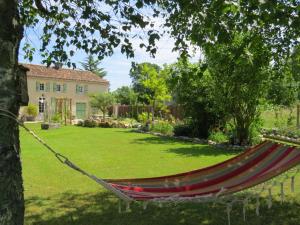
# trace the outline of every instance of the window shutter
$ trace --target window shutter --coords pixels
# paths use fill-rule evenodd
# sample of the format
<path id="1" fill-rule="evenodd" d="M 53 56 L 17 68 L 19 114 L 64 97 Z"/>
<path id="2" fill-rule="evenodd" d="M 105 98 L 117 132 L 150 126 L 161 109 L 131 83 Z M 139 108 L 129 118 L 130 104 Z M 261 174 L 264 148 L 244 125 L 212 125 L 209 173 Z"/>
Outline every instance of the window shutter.
<path id="1" fill-rule="evenodd" d="M 88 85 L 85 85 L 84 88 L 84 93 L 88 93 Z"/>
<path id="2" fill-rule="evenodd" d="M 50 92 L 50 83 L 48 81 L 46 84 L 46 92 Z"/>
<path id="3" fill-rule="evenodd" d="M 56 92 L 56 83 L 53 83 L 53 92 Z"/>
<path id="4" fill-rule="evenodd" d="M 63 84 L 63 92 L 66 93 L 67 91 L 67 84 Z"/>
<path id="5" fill-rule="evenodd" d="M 40 90 L 40 82 L 37 81 L 36 84 L 36 91 L 39 92 Z"/>
<path id="6" fill-rule="evenodd" d="M 76 85 L 76 93 L 80 92 L 79 91 L 79 85 Z"/>

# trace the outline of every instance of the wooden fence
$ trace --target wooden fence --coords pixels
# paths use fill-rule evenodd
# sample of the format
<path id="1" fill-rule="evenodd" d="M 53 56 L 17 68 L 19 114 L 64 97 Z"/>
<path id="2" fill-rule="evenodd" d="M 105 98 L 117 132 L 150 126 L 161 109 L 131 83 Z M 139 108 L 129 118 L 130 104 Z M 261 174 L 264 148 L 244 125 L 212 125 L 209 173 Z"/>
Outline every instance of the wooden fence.
<path id="1" fill-rule="evenodd" d="M 116 117 L 118 117 L 137 118 L 138 115 L 142 113 L 151 113 L 152 111 L 152 107 L 148 105 L 115 105 L 109 109 L 109 114 Z M 177 119 L 183 119 L 183 110 L 181 106 L 177 105 L 170 105 L 166 107 L 166 110 L 155 110 L 155 113 L 154 111 L 156 117 L 166 118 L 170 115 Z"/>

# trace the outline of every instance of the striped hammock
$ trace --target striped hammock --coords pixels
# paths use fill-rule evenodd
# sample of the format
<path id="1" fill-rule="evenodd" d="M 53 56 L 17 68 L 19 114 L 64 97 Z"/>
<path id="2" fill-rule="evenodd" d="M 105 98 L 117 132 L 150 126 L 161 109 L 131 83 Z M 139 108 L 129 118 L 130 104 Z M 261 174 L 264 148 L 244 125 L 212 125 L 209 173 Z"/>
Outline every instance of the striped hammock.
<path id="1" fill-rule="evenodd" d="M 294 147 L 268 141 L 262 143 L 249 149 L 237 156 L 221 163 L 209 167 L 175 175 L 149 178 L 129 179 L 114 179 L 104 180 L 112 187 L 133 200 L 142 201 L 151 200 L 170 201 L 179 198 L 188 200 L 192 198 L 203 198 L 212 199 L 219 196 L 223 196 L 239 192 L 265 182 L 287 171 L 300 163 L 300 150 Z"/>

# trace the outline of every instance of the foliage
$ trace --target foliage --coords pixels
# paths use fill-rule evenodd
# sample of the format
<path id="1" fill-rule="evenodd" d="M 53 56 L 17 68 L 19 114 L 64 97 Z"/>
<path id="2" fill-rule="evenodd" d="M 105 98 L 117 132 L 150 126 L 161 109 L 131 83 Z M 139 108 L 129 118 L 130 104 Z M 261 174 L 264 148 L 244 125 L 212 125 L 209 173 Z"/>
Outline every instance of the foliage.
<path id="1" fill-rule="evenodd" d="M 145 93 L 144 94 L 145 99 L 152 105 L 152 122 L 154 119 L 154 113 L 157 107 L 163 108 L 165 101 L 169 100 L 171 96 L 169 95 L 169 91 L 167 87 L 167 80 L 168 73 L 167 73 L 163 70 L 159 72 L 154 68 L 147 65 L 143 65 L 141 69 L 141 74 L 143 78 L 144 79 L 140 80 L 142 86 L 147 90 L 149 90 L 149 92 Z"/>
<path id="2" fill-rule="evenodd" d="M 101 110 L 101 111 L 103 114 L 103 119 L 105 119 L 105 116 L 108 111 L 109 107 L 110 107 L 114 104 L 115 100 L 113 94 L 109 93 L 98 93 L 100 94 L 96 94 L 89 96 L 91 97 L 90 101 L 91 107 Z"/>
<path id="3" fill-rule="evenodd" d="M 97 126 L 97 125 L 96 121 L 95 121 L 91 119 L 87 119 L 83 121 L 83 127 L 87 127 L 92 128 Z"/>
<path id="4" fill-rule="evenodd" d="M 147 79 L 147 74 L 143 73 L 142 71 L 145 65 L 146 66 L 154 70 L 158 73 L 161 69 L 157 64 L 147 63 L 149 62 L 145 62 L 143 63 L 132 63 L 132 65 L 129 74 L 132 80 L 132 85 L 133 89 L 138 95 L 138 102 L 142 103 L 143 104 L 150 104 L 150 103 L 146 96 L 152 93 L 152 91 L 144 86 L 142 83 L 143 80 Z"/>
<path id="5" fill-rule="evenodd" d="M 98 127 L 105 128 L 109 128 L 114 127 L 111 125 L 113 124 L 107 121 L 105 122 L 100 122 L 98 123 Z"/>
<path id="6" fill-rule="evenodd" d="M 249 130 L 252 123 L 258 118 L 260 113 L 259 108 L 259 104 L 266 96 L 270 79 L 269 67 L 270 57 L 270 52 L 259 34 L 251 33 L 236 33 L 236 35 L 231 43 L 225 44 L 216 44 L 206 51 L 208 67 L 213 83 L 213 93 L 215 105 L 217 107 L 221 110 L 224 110 L 225 114 L 232 118 L 237 132 L 237 142 L 242 145 L 250 143 L 249 136 Z"/>
<path id="7" fill-rule="evenodd" d="M 113 92 L 114 95 L 116 99 L 116 102 L 123 105 L 135 105 L 137 104 L 137 100 L 138 96 L 137 95 L 131 87 L 126 86 L 122 86 Z"/>
<path id="8" fill-rule="evenodd" d="M 207 65 L 200 63 L 192 64 L 183 60 L 181 60 L 176 63 L 165 68 L 166 73 L 170 73 L 168 82 L 169 88 L 176 103 L 182 107 L 186 118 L 190 118 L 188 125 L 193 131 L 190 135 L 204 138 L 208 138 L 209 130 L 213 127 L 221 125 L 226 118 L 221 108 L 214 107 L 214 103 L 212 87 L 212 79 L 207 70 Z"/>
<path id="9" fill-rule="evenodd" d="M 96 0 L 86 1 L 79 0 L 58 2 L 54 1 L 48 3 L 46 8 L 43 4 L 46 2 L 39 0 L 25 0 L 19 2 L 19 7 L 21 22 L 26 28 L 31 28 L 37 26 L 42 31 L 41 38 L 41 48 L 37 49 L 31 46 L 30 41 L 25 41 L 24 47 L 25 55 L 28 59 L 32 60 L 34 52 L 39 51 L 43 60 L 42 61 L 48 65 L 57 62 L 66 62 L 68 66 L 77 66 L 71 62 L 71 57 L 75 54 L 77 49 L 81 49 L 86 53 L 92 55 L 97 55 L 99 59 L 113 54 L 115 48 L 121 48 L 121 53 L 125 53 L 129 57 L 134 57 L 133 41 L 139 40 L 140 46 L 144 48 L 153 56 L 156 52 L 155 42 L 160 38 L 159 33 L 154 29 L 153 24 L 142 12 L 141 8 L 148 7 L 148 14 L 155 17 L 160 13 L 156 9 L 151 10 L 156 2 L 155 0 L 134 0 L 129 3 L 122 1 L 100 1 Z M 142 29 L 147 29 L 147 35 L 140 34 L 132 31 L 139 28 Z M 142 40 L 147 39 L 147 42 Z"/>
<path id="10" fill-rule="evenodd" d="M 61 121 L 62 115 L 59 113 L 54 114 L 51 118 L 51 121 L 54 122 L 60 123 Z"/>
<path id="11" fill-rule="evenodd" d="M 160 120 L 161 121 L 156 121 L 155 123 L 151 124 L 150 131 L 156 132 L 166 135 L 173 135 L 173 127 L 168 121 L 164 121 Z"/>
<path id="12" fill-rule="evenodd" d="M 194 1 L 163 1 L 166 11 L 165 16 L 167 17 L 167 21 L 166 25 L 170 27 L 172 36 L 176 39 L 176 49 L 180 50 L 184 54 L 188 54 L 189 42 L 205 50 L 217 44 L 230 44 L 236 36 L 236 32 L 251 33 L 259 33 L 267 47 L 271 50 L 272 58 L 275 62 L 285 55 L 289 55 L 291 47 L 297 44 L 300 33 L 299 29 L 300 19 L 298 16 L 300 3 L 299 1 L 287 1 L 283 0 L 273 1 L 242 0 L 238 1 L 222 1 L 198 0 Z"/>
<path id="13" fill-rule="evenodd" d="M 224 143 L 228 142 L 229 139 L 228 136 L 221 131 L 215 131 L 211 132 L 208 138 L 208 139 L 217 143 Z"/>
<path id="14" fill-rule="evenodd" d="M 192 134 L 194 134 L 193 127 L 189 124 L 176 124 L 174 127 L 174 136 L 180 136 L 191 137 L 195 136 Z"/>
<path id="15" fill-rule="evenodd" d="M 101 63 L 102 62 L 98 59 L 94 59 L 92 55 L 89 55 L 86 59 L 85 61 L 80 63 L 84 69 L 93 73 L 102 78 L 107 75 L 107 73 L 104 69 L 99 67 L 99 66 Z"/>
<path id="16" fill-rule="evenodd" d="M 143 124 L 145 124 L 151 120 L 149 119 L 153 117 L 152 113 L 148 113 L 144 112 L 142 114 L 141 112 L 138 116 L 138 121 L 142 123 Z"/>
<path id="17" fill-rule="evenodd" d="M 27 109 L 25 110 L 27 115 L 30 116 L 36 117 L 38 114 L 38 109 L 36 105 L 32 104 L 27 104 L 29 105 L 25 108 Z"/>

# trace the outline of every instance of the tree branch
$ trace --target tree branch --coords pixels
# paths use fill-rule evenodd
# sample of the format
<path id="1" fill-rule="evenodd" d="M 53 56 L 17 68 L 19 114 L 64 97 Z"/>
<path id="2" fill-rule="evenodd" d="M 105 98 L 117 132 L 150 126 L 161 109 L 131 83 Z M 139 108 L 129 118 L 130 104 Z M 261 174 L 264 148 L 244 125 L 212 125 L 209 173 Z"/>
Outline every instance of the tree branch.
<path id="1" fill-rule="evenodd" d="M 42 0 L 34 0 L 35 2 L 35 4 L 38 10 L 44 14 L 47 15 L 51 14 L 50 13 L 44 6 L 42 3 Z"/>

